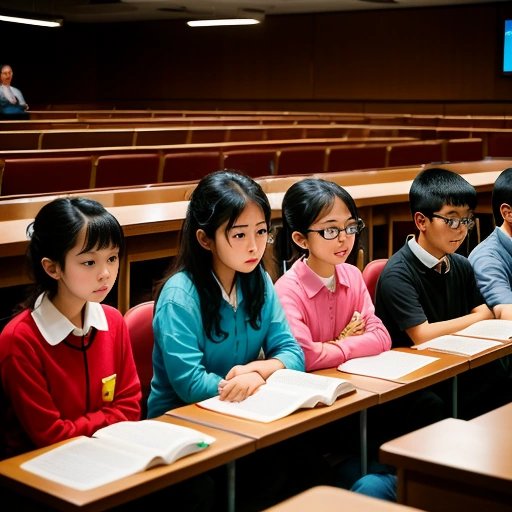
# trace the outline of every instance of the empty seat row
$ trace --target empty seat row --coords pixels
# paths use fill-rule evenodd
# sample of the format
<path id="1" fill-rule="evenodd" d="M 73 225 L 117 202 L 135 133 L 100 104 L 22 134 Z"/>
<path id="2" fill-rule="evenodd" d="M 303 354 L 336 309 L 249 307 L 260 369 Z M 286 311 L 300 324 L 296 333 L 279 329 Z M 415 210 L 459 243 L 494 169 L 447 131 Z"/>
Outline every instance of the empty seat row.
<path id="1" fill-rule="evenodd" d="M 288 147 L 280 149 L 248 149 L 225 151 L 218 149 L 210 151 L 187 151 L 163 154 L 158 152 L 106 155 L 98 157 L 88 156 L 5 159 L 0 184 L 0 195 L 18 195 L 98 188 L 116 187 L 195 180 L 214 170 L 225 168 L 240 170 L 253 177 L 291 174 L 335 172 L 358 169 L 376 169 L 392 166 L 411 165 L 447 161 L 478 160 L 482 159 L 482 142 L 479 138 L 449 141 L 423 141 L 389 144 L 360 144 L 356 145 Z"/>
<path id="2" fill-rule="evenodd" d="M 512 130 L 506 128 L 502 130 L 440 127 L 431 128 L 427 127 L 350 124 L 328 124 L 292 125 L 277 124 L 273 125 L 198 126 L 102 128 L 104 129 L 74 127 L 69 129 L 0 131 L 0 147 L 4 150 L 19 150 L 114 147 L 133 146 L 159 146 L 181 144 L 192 144 L 288 140 L 337 138 L 338 139 L 350 139 L 358 137 L 410 137 L 420 140 L 450 139 L 457 138 L 481 138 L 484 142 L 484 156 L 507 156 L 512 145 Z"/>
<path id="3" fill-rule="evenodd" d="M 5 159 L 0 167 L 0 195 L 4 196 L 47 193 L 96 188 L 123 187 L 128 186 L 181 181 L 196 179 L 204 174 L 220 168 L 221 156 L 219 152 L 203 152 L 198 154 L 192 153 L 169 154 L 162 157 L 159 153 L 107 155 L 96 158 L 92 156 L 34 158 L 26 159 Z"/>
<path id="4" fill-rule="evenodd" d="M 254 141 L 277 140 L 287 140 L 307 138 L 342 138 L 347 137 L 349 130 L 342 125 L 327 124 L 297 125 L 276 124 L 272 125 L 195 126 L 151 127 L 98 128 L 84 128 L 78 125 L 63 129 L 38 130 L 34 129 L 5 131 L 0 129 L 0 148 L 5 149 L 20 150 L 107 147 L 132 146 L 149 146 L 199 143 Z"/>

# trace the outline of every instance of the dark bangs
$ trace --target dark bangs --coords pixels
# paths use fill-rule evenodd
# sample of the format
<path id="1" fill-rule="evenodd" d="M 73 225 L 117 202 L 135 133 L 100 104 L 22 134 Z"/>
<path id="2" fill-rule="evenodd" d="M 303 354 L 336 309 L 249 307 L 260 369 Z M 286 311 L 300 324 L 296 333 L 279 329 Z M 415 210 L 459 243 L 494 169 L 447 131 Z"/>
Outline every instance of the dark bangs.
<path id="1" fill-rule="evenodd" d="M 265 196 L 262 197 L 257 194 L 252 194 L 249 197 L 246 192 L 236 183 L 230 183 L 229 186 L 239 193 L 234 194 L 230 193 L 226 193 L 223 199 L 220 199 L 219 203 L 223 206 L 219 213 L 219 217 L 217 225 L 221 225 L 227 221 L 225 232 L 226 236 L 228 232 L 233 226 L 238 218 L 246 207 L 248 203 L 253 202 L 260 207 L 263 213 L 268 229 L 270 229 L 271 211 L 269 204 Z"/>
<path id="2" fill-rule="evenodd" d="M 409 202 L 411 214 L 414 216 L 415 212 L 420 212 L 430 218 L 434 212 L 441 210 L 445 204 L 456 207 L 468 207 L 472 210 L 476 210 L 477 200 L 477 196 L 475 188 L 459 174 L 442 168 L 431 168 L 423 171 L 416 176 L 411 186 L 409 194 Z"/>
<path id="3" fill-rule="evenodd" d="M 82 253 L 88 252 L 94 249 L 103 249 L 111 247 L 119 248 L 120 256 L 124 250 L 124 239 L 122 229 L 115 217 L 111 215 L 102 215 L 98 216 L 87 217 L 87 226 L 84 246 L 82 249 Z"/>

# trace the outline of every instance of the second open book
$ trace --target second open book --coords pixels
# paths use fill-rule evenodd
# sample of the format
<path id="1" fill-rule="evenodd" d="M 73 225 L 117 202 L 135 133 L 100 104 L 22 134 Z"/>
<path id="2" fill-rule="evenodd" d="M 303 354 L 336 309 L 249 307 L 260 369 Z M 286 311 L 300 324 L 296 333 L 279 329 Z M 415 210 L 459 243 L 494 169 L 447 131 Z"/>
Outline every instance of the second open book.
<path id="1" fill-rule="evenodd" d="M 449 335 L 440 336 L 428 341 L 414 346 L 413 348 L 420 350 L 427 349 L 469 356 L 482 352 L 490 348 L 509 343 L 512 341 L 512 320 L 490 319 L 477 322 L 466 328 Z"/>
<path id="2" fill-rule="evenodd" d="M 274 372 L 260 388 L 252 395 L 240 402 L 233 402 L 223 401 L 217 396 L 198 402 L 198 406 L 226 414 L 260 422 L 270 422 L 284 417 L 301 408 L 311 408 L 320 403 L 331 406 L 337 398 L 348 393 L 356 391 L 354 385 L 345 379 L 324 376 L 287 369 L 282 369 Z"/>
<path id="3" fill-rule="evenodd" d="M 100 486 L 161 464 L 170 464 L 180 458 L 206 448 L 216 439 L 194 429 L 162 421 L 150 420 L 123 421 L 101 428 L 91 437 L 81 436 L 22 463 L 21 468 L 42 477 L 72 488 L 84 491 Z"/>

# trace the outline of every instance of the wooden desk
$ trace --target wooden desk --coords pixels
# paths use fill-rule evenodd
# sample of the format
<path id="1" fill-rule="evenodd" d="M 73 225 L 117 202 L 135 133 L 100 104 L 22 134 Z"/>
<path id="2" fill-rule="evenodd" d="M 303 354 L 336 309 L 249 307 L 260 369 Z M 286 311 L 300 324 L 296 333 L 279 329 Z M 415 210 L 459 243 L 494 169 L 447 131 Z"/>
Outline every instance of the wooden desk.
<path id="1" fill-rule="evenodd" d="M 506 429 L 509 433 L 512 428 L 512 403 L 509 403 L 494 410 L 474 418 L 469 422 L 491 429 Z"/>
<path id="2" fill-rule="evenodd" d="M 127 243 L 126 255 L 122 262 L 118 279 L 118 307 L 123 314 L 129 308 L 130 262 L 149 259 L 168 257 L 176 254 L 178 246 L 178 238 L 182 223 L 185 217 L 188 201 L 174 201 L 147 204 L 107 207 L 119 220 L 125 232 Z M 25 253 L 28 242 L 25 229 L 32 219 L 0 221 L 0 287 L 12 286 L 29 283 L 25 268 Z M 374 212 L 380 207 L 387 209 L 392 205 L 407 204 L 411 180 L 404 181 L 347 186 L 347 190 L 354 198 L 358 206 L 367 208 L 369 218 L 375 218 Z M 479 173 L 468 173 L 463 175 L 470 183 L 474 183 L 479 191 L 490 191 L 498 174 L 498 170 Z M 274 218 L 280 218 L 283 192 L 268 193 Z"/>
<path id="3" fill-rule="evenodd" d="M 132 262 L 166 257 L 176 255 L 178 246 L 178 238 L 182 223 L 185 217 L 188 201 L 174 201 L 176 202 L 110 207 L 106 208 L 119 220 L 125 234 L 126 242 L 126 251 L 124 256 L 121 260 L 118 279 L 118 307 L 123 314 L 129 308 L 130 284 L 130 266 Z M 33 219 L 19 219 L 0 222 L 0 258 L 3 262 L 0 266 L 0 287 L 5 287 L 30 283 L 25 266 L 25 254 L 28 244 L 28 240 L 26 236 L 26 228 Z"/>
<path id="4" fill-rule="evenodd" d="M 401 181 L 372 183 L 357 185 L 351 185 L 345 187 L 355 201 L 358 207 L 384 205 L 404 202 L 408 202 L 408 197 L 412 179 L 408 179 Z M 502 171 L 487 171 L 483 172 L 467 173 L 461 175 L 480 192 L 487 192 L 492 191 L 495 180 Z M 285 191 L 267 194 L 273 211 L 280 211 Z"/>
<path id="5" fill-rule="evenodd" d="M 326 512 L 407 512 L 420 511 L 418 509 L 370 497 L 343 489 L 329 486 L 316 486 L 265 510 L 264 512 L 309 512 L 313 511 Z"/>
<path id="6" fill-rule="evenodd" d="M 281 419 L 268 423 L 258 422 L 235 417 L 204 409 L 194 404 L 188 405 L 170 410 L 166 414 L 173 418 L 182 418 L 200 425 L 205 425 L 248 437 L 256 441 L 256 449 L 261 449 L 313 429 L 353 414 L 377 404 L 379 398 L 375 394 L 362 390 L 356 390 L 356 392 L 340 398 L 331 406 L 320 406 L 310 409 L 301 409 Z"/>
<path id="7" fill-rule="evenodd" d="M 470 357 L 469 360 L 470 368 L 475 368 L 506 356 L 512 354 L 512 342 L 508 342 L 501 345 L 494 347 L 490 348 L 483 352 Z"/>
<path id="8" fill-rule="evenodd" d="M 449 379 L 469 370 L 469 363 L 466 357 L 432 351 L 428 351 L 428 355 L 437 358 L 437 360 L 422 368 L 393 381 L 383 379 L 352 374 L 341 372 L 334 368 L 319 371 L 318 373 L 330 376 L 343 378 L 349 380 L 357 387 L 378 394 L 380 404 L 399 398 L 405 395 Z M 393 350 L 410 353 L 418 355 L 418 351 L 410 348 L 394 348 Z M 427 355 L 427 351 L 424 351 L 424 355 Z"/>
<path id="9" fill-rule="evenodd" d="M 383 444 L 380 448 L 380 460 L 397 468 L 398 484 L 398 502 L 434 512 L 440 511 L 463 510 L 467 512 L 503 512 L 512 510 L 512 438 L 509 430 L 489 428 L 485 421 L 469 422 L 451 418 L 436 423 Z"/>
<path id="10" fill-rule="evenodd" d="M 176 418 L 162 417 L 162 421 L 166 421 L 180 425 L 197 428 L 217 439 L 208 449 L 180 459 L 169 465 L 161 465 L 88 491 L 80 491 L 50 481 L 20 469 L 20 464 L 33 457 L 49 450 L 49 447 L 40 449 L 8 459 L 0 461 L 0 485 L 59 510 L 68 511 L 101 511 L 131 501 L 219 466 L 230 463 L 237 458 L 244 456 L 254 451 L 254 443 L 251 439 L 228 432 L 203 425 L 199 428 L 187 421 Z"/>
<path id="11" fill-rule="evenodd" d="M 367 408 L 378 403 L 378 396 L 373 393 L 357 389 L 355 393 L 340 398 L 332 405 L 327 407 L 321 405 L 311 409 L 301 409 L 288 416 L 270 423 L 262 423 L 226 415 L 201 408 L 195 404 L 185 406 L 168 411 L 167 414 L 173 417 L 183 418 L 196 423 L 213 427 L 246 436 L 256 441 L 256 449 L 263 448 L 321 426 L 348 416 L 357 412 L 360 413 L 360 452 L 362 475 L 367 473 Z"/>
<path id="12" fill-rule="evenodd" d="M 388 238 L 392 240 L 392 223 L 390 219 L 390 206 L 393 205 L 393 218 L 411 219 L 409 205 L 409 191 L 413 178 L 399 181 L 371 183 L 356 185 L 344 185 L 341 180 L 332 180 L 338 182 L 350 193 L 359 209 L 359 213 L 367 225 L 368 237 L 368 250 L 369 258 L 373 259 L 374 246 L 373 227 L 381 225 L 388 225 Z M 483 172 L 468 172 L 461 174 L 468 182 L 474 186 L 479 195 L 479 204 L 490 203 L 490 195 L 495 181 L 501 172 L 492 170 Z M 282 201 L 285 192 L 267 193 L 273 211 L 280 215 Z"/>

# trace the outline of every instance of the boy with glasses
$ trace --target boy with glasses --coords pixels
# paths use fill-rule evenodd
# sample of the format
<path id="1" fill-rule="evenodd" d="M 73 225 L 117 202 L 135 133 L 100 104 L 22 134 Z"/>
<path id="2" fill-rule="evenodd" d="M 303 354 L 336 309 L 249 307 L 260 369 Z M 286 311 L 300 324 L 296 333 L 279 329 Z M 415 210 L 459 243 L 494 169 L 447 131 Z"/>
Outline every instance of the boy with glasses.
<path id="1" fill-rule="evenodd" d="M 473 212 L 476 208 L 477 196 L 475 188 L 458 174 L 441 168 L 432 168 L 422 172 L 413 180 L 409 194 L 410 208 L 417 234 L 409 236 L 403 247 L 393 254 L 380 275 L 376 289 L 376 312 L 390 333 L 393 347 L 409 347 L 462 329 L 480 320 L 495 318 L 492 312 L 486 305 L 478 289 L 472 267 L 467 258 L 456 253 L 474 224 Z M 440 420 L 447 416 L 447 402 L 450 392 L 446 382 L 373 408 L 369 412 L 369 439 L 378 446 L 385 441 Z M 477 410 L 489 406 L 484 396 L 494 393 L 487 385 L 492 368 L 489 363 L 459 376 L 459 404 L 464 416 L 474 416 Z M 392 501 L 396 500 L 396 479 L 391 469 L 384 467 L 376 474 L 370 474 L 357 481 L 353 487 L 354 491 Z"/>
<path id="2" fill-rule="evenodd" d="M 383 321 L 391 335 L 393 346 L 410 346 L 424 342 L 438 336 L 449 334 L 462 329 L 480 320 L 494 318 L 493 312 L 486 305 L 477 287 L 473 270 L 467 258 L 456 252 L 475 223 L 473 214 L 477 201 L 477 195 L 474 187 L 458 174 L 444 169 L 434 168 L 423 171 L 413 180 L 409 195 L 410 210 L 416 227 L 416 235 L 409 237 L 404 246 L 391 257 L 380 275 L 376 290 L 376 313 Z"/>
<path id="3" fill-rule="evenodd" d="M 478 288 L 472 266 L 467 258 L 455 252 L 464 241 L 470 228 L 474 225 L 473 212 L 476 208 L 477 196 L 474 187 L 458 174 L 441 168 L 426 169 L 414 178 L 409 194 L 410 208 L 417 232 L 391 257 L 380 275 L 376 290 L 376 311 L 390 332 L 393 346 L 412 346 L 442 335 L 447 335 L 465 328 L 481 320 L 494 318 L 494 314 L 486 304 Z M 496 391 L 494 364 L 490 363 L 458 376 L 459 416 L 468 419 L 493 408 L 491 404 Z M 446 381 L 423 393 L 423 397 L 430 393 L 429 402 L 438 402 L 439 407 L 449 401 L 449 387 Z M 414 412 L 410 412 L 411 426 L 418 428 L 428 423 L 430 414 L 423 414 L 425 408 L 413 402 Z"/>

